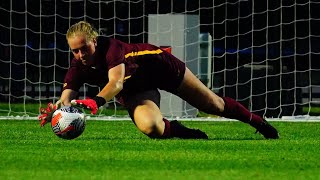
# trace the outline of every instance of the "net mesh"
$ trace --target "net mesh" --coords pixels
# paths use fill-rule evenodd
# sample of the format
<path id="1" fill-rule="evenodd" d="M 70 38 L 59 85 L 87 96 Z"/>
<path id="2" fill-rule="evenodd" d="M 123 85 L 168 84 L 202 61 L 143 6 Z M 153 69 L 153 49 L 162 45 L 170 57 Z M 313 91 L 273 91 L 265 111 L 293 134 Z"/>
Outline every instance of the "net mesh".
<path id="1" fill-rule="evenodd" d="M 120 0 L 114 1 L 80 0 L 12 0 L 0 2 L 0 63 L 0 116 L 37 116 L 38 112 L 34 110 L 51 101 L 57 101 L 60 95 L 64 75 L 69 66 L 71 54 L 65 39 L 65 34 L 69 26 L 81 20 L 85 20 L 93 24 L 102 35 L 112 37 L 129 43 L 148 42 L 148 14 L 190 14 L 199 16 L 200 33 L 209 33 L 212 37 L 212 55 L 210 87 L 217 94 L 234 98 L 259 115 L 278 118 L 284 116 L 311 115 L 319 115 L 314 110 L 318 108 L 320 93 L 320 65 L 318 61 L 320 54 L 320 33 L 317 29 L 320 25 L 320 2 L 309 0 L 289 0 L 285 1 L 265 0 L 224 0 L 206 1 L 190 0 L 186 1 L 176 0 Z M 97 86 L 86 84 L 80 89 L 80 97 L 92 97 L 100 90 Z M 108 102 L 109 115 L 116 117 L 126 115 L 120 111 L 121 107 L 114 101 Z"/>

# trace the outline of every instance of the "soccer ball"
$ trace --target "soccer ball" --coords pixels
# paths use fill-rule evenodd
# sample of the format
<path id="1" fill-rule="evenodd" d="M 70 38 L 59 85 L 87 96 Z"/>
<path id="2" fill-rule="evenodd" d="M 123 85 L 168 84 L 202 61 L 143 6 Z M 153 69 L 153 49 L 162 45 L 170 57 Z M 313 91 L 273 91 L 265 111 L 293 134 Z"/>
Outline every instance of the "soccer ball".
<path id="1" fill-rule="evenodd" d="M 56 110 L 53 114 L 51 124 L 52 129 L 55 134 L 59 137 L 65 139 L 72 139 L 76 138 L 82 134 L 85 128 L 85 126 L 86 122 L 84 113 L 79 109 L 75 107 L 71 106 L 65 106 Z"/>

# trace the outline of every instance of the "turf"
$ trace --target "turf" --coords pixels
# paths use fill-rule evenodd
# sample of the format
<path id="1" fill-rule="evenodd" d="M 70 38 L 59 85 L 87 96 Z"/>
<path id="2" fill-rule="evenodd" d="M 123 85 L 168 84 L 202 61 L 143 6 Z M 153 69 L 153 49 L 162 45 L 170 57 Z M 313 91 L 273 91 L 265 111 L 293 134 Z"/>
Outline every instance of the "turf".
<path id="1" fill-rule="evenodd" d="M 74 140 L 63 140 L 54 135 L 48 125 L 41 129 L 36 121 L 2 120 L 0 124 L 0 179 L 320 179 L 320 139 L 320 123 L 272 122 L 280 131 L 282 137 L 278 140 L 265 140 L 260 134 L 254 134 L 254 129 L 239 122 L 193 122 L 187 121 L 181 122 L 190 127 L 199 128 L 207 132 L 210 140 L 182 140 L 178 139 L 162 140 L 150 139 L 139 132 L 130 121 L 88 121 L 85 132 L 78 138 Z"/>

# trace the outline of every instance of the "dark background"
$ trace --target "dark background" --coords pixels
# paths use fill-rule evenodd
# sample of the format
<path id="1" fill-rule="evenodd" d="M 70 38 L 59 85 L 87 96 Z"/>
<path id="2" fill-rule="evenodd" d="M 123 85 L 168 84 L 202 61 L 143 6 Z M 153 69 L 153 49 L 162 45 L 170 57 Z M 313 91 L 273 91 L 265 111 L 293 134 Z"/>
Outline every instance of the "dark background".
<path id="1" fill-rule="evenodd" d="M 256 113 L 274 117 L 302 114 L 302 106 L 317 106 L 318 93 L 316 89 L 320 87 L 319 73 L 320 67 L 319 59 L 320 49 L 319 43 L 320 35 L 319 29 L 320 21 L 320 3 L 315 1 L 301 0 L 288 0 L 284 1 L 274 0 L 214 0 L 158 0 L 105 1 L 85 0 L 74 0 L 70 1 L 54 0 L 0 0 L 0 7 L 0 88 L 1 92 L 0 97 L 1 102 L 7 102 L 10 95 L 10 101 L 37 100 L 40 96 L 44 101 L 59 96 L 50 87 L 61 88 L 64 75 L 69 65 L 69 61 L 72 56 L 65 39 L 65 34 L 69 26 L 81 20 L 85 20 L 93 24 L 103 35 L 112 37 L 131 43 L 148 42 L 147 14 L 183 13 L 200 15 L 200 32 L 209 32 L 213 38 L 213 91 L 222 96 L 230 96 L 237 99 Z M 261 68 L 247 68 L 252 66 Z M 39 86 L 45 88 L 39 90 Z"/>

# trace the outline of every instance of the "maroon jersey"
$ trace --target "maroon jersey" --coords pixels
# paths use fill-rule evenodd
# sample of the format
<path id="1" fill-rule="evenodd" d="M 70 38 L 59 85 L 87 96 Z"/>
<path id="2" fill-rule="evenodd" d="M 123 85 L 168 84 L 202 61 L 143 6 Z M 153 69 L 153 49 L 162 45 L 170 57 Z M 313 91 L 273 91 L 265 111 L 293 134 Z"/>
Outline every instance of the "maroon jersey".
<path id="1" fill-rule="evenodd" d="M 174 93 L 176 88 L 179 86 L 183 78 L 185 71 L 185 63 L 181 61 L 169 53 L 153 45 L 144 43 L 138 44 L 128 44 L 115 39 L 103 37 L 99 37 L 93 60 L 93 65 L 89 66 L 83 65 L 80 60 L 72 59 L 70 67 L 65 77 L 63 89 L 71 89 L 77 91 L 85 83 L 97 85 L 103 88 L 108 82 L 108 70 L 120 64 L 125 64 L 125 80 L 123 90 L 116 97 L 121 99 L 139 92 L 159 88 Z"/>

